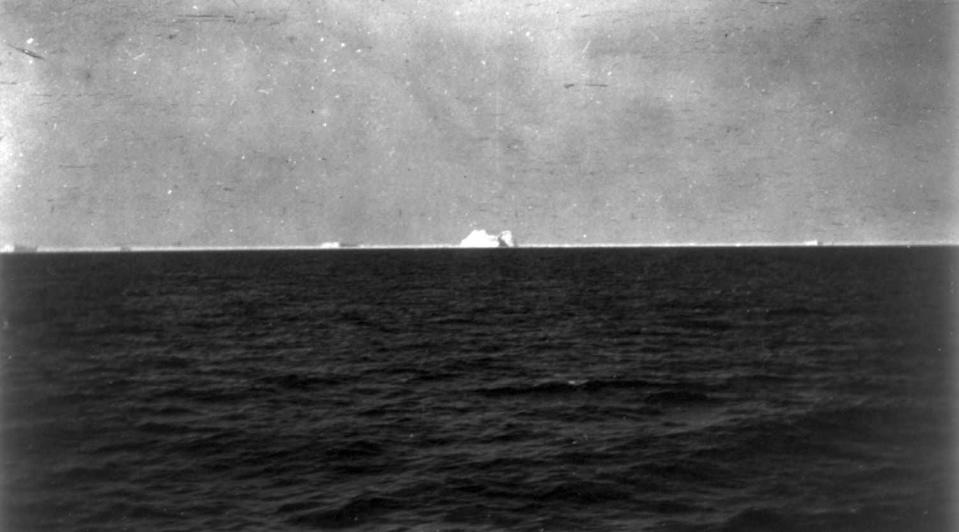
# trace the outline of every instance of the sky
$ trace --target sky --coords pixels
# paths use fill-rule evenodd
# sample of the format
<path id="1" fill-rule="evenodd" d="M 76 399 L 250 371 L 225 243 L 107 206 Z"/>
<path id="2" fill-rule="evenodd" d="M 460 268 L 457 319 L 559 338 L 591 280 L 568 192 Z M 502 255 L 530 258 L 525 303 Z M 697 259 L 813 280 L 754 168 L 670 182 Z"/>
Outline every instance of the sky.
<path id="1" fill-rule="evenodd" d="M 511 230 L 520 244 L 787 242 L 813 240 L 851 242 L 959 241 L 959 212 L 956 32 L 958 6 L 939 0 L 438 1 L 394 0 L 246 0 L 123 2 L 96 0 L 5 0 L 0 12 L 0 242 L 53 246 L 284 246 L 336 241 L 364 244 L 455 244 L 473 229 Z"/>

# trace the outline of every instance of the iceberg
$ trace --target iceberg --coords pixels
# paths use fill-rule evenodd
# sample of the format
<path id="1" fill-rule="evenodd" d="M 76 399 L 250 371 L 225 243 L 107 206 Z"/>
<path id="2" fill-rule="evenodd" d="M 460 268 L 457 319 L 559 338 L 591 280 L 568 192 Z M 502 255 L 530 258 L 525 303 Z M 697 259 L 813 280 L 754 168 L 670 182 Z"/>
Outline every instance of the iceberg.
<path id="1" fill-rule="evenodd" d="M 490 248 L 499 247 L 499 240 L 497 236 L 487 233 L 485 230 L 480 229 L 474 230 L 465 238 L 459 244 L 460 247 L 480 248 Z"/>
<path id="2" fill-rule="evenodd" d="M 509 247 L 516 247 L 511 231 L 503 231 L 497 235 L 488 233 L 484 230 L 478 229 L 472 231 L 469 235 L 460 242 L 459 247 L 470 248 L 486 248 Z"/>

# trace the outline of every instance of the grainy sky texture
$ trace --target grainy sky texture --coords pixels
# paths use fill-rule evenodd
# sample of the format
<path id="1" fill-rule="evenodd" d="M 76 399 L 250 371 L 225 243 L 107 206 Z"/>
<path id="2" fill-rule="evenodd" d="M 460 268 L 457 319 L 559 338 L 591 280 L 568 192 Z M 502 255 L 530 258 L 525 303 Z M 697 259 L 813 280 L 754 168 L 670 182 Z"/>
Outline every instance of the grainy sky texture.
<path id="1" fill-rule="evenodd" d="M 294 245 L 333 240 L 373 244 L 456 243 L 473 229 L 512 230 L 520 243 L 854 241 L 959 240 L 959 187 L 956 180 L 955 2 L 923 0 L 464 1 L 283 1 L 247 0 L 124 2 L 97 0 L 7 0 L 0 9 L 0 241 L 56 246 L 135 245 Z"/>

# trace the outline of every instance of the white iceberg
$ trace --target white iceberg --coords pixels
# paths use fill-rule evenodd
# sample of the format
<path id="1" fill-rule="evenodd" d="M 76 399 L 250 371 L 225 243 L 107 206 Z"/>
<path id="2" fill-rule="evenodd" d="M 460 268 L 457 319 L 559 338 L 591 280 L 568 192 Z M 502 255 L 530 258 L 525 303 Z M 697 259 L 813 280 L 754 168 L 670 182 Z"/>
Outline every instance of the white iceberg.
<path id="1" fill-rule="evenodd" d="M 474 230 L 465 238 L 459 244 L 460 247 L 480 248 L 492 248 L 499 247 L 499 240 L 497 236 L 487 233 L 485 230 L 480 229 Z"/>
<path id="2" fill-rule="evenodd" d="M 509 247 L 516 247 L 514 242 L 511 231 L 504 231 L 497 235 L 488 233 L 484 230 L 478 229 L 472 231 L 469 235 L 460 242 L 459 247 L 472 248 L 486 248 Z"/>

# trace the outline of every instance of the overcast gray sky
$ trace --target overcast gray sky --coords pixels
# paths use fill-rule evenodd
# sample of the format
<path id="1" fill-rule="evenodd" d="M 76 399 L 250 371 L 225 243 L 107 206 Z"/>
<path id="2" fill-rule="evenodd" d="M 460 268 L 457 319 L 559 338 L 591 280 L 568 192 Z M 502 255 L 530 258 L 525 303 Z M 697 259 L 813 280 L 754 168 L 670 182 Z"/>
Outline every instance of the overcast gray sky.
<path id="1" fill-rule="evenodd" d="M 293 245 L 335 240 L 374 244 L 456 243 L 473 229 L 512 230 L 520 242 L 582 243 L 958 240 L 955 2 L 925 0 L 453 1 L 378 0 L 308 1 L 218 0 L 136 2 L 7 0 L 0 19 L 0 241 L 56 246 L 131 245 Z"/>

